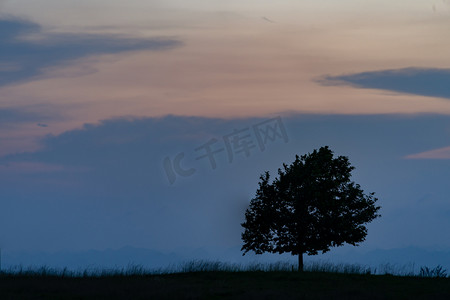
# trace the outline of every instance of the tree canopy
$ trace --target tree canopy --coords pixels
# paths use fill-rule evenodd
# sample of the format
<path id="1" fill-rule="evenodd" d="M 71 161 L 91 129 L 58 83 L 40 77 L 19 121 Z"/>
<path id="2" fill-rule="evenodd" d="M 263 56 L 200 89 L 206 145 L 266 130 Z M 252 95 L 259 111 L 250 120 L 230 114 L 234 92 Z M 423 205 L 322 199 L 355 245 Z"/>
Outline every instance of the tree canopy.
<path id="1" fill-rule="evenodd" d="M 299 256 L 299 270 L 303 270 L 303 254 L 312 255 L 329 251 L 331 247 L 341 246 L 345 243 L 355 245 L 365 240 L 367 233 L 366 224 L 380 216 L 378 212 L 380 207 L 375 205 L 378 199 L 374 197 L 374 193 L 365 194 L 360 185 L 351 181 L 351 173 L 354 168 L 346 156 L 335 157 L 327 145 L 300 157 L 296 155 L 295 161 L 291 165 L 283 164 L 283 168 L 278 170 L 278 176 L 271 183 L 269 171 L 260 176 L 259 187 L 245 214 L 245 222 L 241 224 L 245 230 L 242 234 L 244 256 L 249 251 L 254 251 L 257 255 L 265 252 L 274 253 L 289 253 Z"/>

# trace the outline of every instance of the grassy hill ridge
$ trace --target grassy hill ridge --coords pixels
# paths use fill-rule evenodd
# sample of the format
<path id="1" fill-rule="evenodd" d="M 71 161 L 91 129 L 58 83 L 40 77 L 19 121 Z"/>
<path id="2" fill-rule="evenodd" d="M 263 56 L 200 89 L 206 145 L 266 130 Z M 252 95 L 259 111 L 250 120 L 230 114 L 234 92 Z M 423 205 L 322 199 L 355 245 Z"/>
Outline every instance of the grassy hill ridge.
<path id="1" fill-rule="evenodd" d="M 260 271 L 250 272 L 212 272 L 193 272 L 153 275 L 118 275 L 104 276 L 70 277 L 47 275 L 36 276 L 18 275 L 1 275 L 0 280 L 0 299 L 279 299 L 436 299 L 450 299 L 450 278 L 434 278 L 406 277 L 387 275 L 342 274 L 319 272 L 264 272 Z"/>

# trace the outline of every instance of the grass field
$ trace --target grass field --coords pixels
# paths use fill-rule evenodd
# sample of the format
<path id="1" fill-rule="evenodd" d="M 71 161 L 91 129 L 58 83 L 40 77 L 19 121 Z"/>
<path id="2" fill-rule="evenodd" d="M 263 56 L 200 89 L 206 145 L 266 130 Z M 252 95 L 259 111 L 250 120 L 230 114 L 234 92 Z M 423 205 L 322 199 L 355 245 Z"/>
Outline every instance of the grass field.
<path id="1" fill-rule="evenodd" d="M 46 268 L 34 271 L 19 271 L 0 274 L 0 299 L 278 299 L 386 299 L 450 299 L 450 278 L 434 278 L 415 276 L 404 276 L 357 274 L 369 270 L 355 267 L 353 269 L 347 268 L 347 273 L 328 272 L 310 271 L 302 272 L 282 271 L 289 265 L 259 265 L 263 270 L 257 271 L 257 266 L 253 265 L 254 271 L 243 270 L 236 266 L 217 263 L 193 262 L 184 265 L 176 272 L 161 271 L 150 274 L 140 267 L 133 267 L 126 270 L 76 273 L 61 270 L 57 272 Z"/>

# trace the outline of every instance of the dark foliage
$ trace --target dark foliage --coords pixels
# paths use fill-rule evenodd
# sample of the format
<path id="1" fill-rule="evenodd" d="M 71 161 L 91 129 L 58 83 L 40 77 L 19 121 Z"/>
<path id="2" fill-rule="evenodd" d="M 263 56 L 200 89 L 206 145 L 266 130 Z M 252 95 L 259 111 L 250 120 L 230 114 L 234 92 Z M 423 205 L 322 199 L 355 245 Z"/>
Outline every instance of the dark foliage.
<path id="1" fill-rule="evenodd" d="M 320 252 L 325 253 L 332 247 L 340 246 L 346 243 L 356 245 L 365 240 L 367 233 L 365 224 L 380 216 L 378 212 L 381 207 L 374 205 L 378 199 L 374 197 L 374 192 L 366 195 L 359 185 L 350 180 L 353 167 L 346 156 L 334 157 L 331 150 L 326 146 L 305 155 L 296 157 L 295 161 L 290 165 L 283 164 L 283 169 L 278 169 L 278 177 L 271 183 L 268 171 L 260 177 L 259 187 L 245 214 L 246 221 L 242 224 L 245 230 L 242 235 L 244 256 L 249 250 L 259 254 L 266 252 L 275 253 L 290 253 L 297 256 L 301 259 L 302 254 L 314 255 Z M 302 263 L 299 259 L 299 269 Z"/>
<path id="2" fill-rule="evenodd" d="M 445 269 L 440 265 L 439 265 L 434 268 L 422 267 L 421 267 L 419 275 L 419 277 L 423 277 L 440 278 L 446 278 L 447 276 L 447 270 Z"/>

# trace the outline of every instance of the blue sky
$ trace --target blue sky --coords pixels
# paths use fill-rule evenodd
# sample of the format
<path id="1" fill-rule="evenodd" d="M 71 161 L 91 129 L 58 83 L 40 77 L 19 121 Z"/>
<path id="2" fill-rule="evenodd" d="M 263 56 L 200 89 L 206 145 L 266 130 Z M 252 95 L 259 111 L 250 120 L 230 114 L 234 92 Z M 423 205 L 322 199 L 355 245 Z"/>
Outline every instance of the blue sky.
<path id="1" fill-rule="evenodd" d="M 366 192 L 375 192 L 380 200 L 382 218 L 370 224 L 365 249 L 388 249 L 413 246 L 430 249 L 450 249 L 448 187 L 450 151 L 450 66 L 446 65 L 450 48 L 450 40 L 447 36 L 450 7 L 446 1 L 411 1 L 407 3 L 383 1 L 306 1 L 194 1 L 188 5 L 183 1 L 65 1 L 43 0 L 39 3 L 19 0 L 0 2 L 0 245 L 6 251 L 99 250 L 129 246 L 165 251 L 183 248 L 238 247 L 245 208 L 256 191 L 259 175 L 267 169 L 273 173 L 284 163 L 327 144 L 336 154 L 348 156 L 355 169 L 353 178 Z M 279 138 L 262 150 L 257 143 L 253 125 L 280 117 L 288 138 Z M 230 160 L 224 138 L 235 130 L 249 133 L 254 143 L 248 156 L 237 152 Z M 192 172 L 171 182 L 164 168 L 164 161 L 172 162 L 182 152 L 181 168 Z M 211 141 L 218 150 L 215 170 L 195 149 Z"/>

